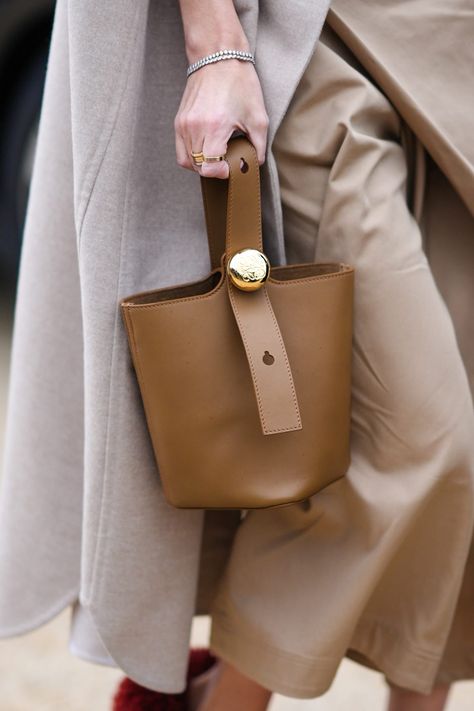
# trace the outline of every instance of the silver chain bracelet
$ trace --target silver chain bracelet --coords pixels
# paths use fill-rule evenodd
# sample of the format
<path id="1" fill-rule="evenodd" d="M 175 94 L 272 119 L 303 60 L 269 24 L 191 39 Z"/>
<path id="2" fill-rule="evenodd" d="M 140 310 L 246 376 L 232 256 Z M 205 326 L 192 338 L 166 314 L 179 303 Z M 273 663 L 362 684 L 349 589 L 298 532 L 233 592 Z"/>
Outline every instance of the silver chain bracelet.
<path id="1" fill-rule="evenodd" d="M 208 64 L 226 59 L 232 59 L 234 58 L 246 61 L 250 61 L 255 65 L 255 60 L 251 52 L 240 50 L 225 49 L 213 53 L 201 58 L 189 66 L 187 70 L 187 77 L 196 70 Z"/>

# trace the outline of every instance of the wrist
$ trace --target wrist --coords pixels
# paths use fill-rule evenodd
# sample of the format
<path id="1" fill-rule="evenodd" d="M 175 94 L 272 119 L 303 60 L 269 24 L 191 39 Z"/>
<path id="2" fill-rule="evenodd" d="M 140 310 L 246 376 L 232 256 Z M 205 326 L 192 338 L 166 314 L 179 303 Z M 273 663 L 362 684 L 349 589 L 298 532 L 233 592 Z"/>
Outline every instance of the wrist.
<path id="1" fill-rule="evenodd" d="M 180 9 L 183 24 L 186 55 L 190 64 L 211 53 L 224 49 L 235 49 L 250 51 L 249 43 L 243 29 L 233 0 L 179 0 Z"/>

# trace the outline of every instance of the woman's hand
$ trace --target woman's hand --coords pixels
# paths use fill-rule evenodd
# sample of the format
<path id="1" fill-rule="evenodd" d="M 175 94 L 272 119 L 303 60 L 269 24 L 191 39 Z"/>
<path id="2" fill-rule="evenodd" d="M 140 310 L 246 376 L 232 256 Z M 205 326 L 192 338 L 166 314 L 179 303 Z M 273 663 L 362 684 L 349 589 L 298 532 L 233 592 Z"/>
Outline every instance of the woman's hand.
<path id="1" fill-rule="evenodd" d="M 204 163 L 197 167 L 192 160 L 191 151 L 196 152 L 203 151 L 204 155 L 215 156 L 226 153 L 228 140 L 234 131 L 238 129 L 246 133 L 255 147 L 260 165 L 264 162 L 268 127 L 268 116 L 266 112 L 260 83 L 253 64 L 235 59 L 230 59 L 206 65 L 189 76 L 175 121 L 176 149 L 178 165 L 195 171 L 206 177 L 228 178 L 229 168 L 226 161 Z"/>
<path id="2" fill-rule="evenodd" d="M 228 178 L 229 169 L 226 161 L 203 163 L 198 167 L 193 162 L 191 152 L 202 152 L 210 157 L 226 154 L 228 140 L 235 131 L 246 133 L 256 150 L 259 164 L 264 163 L 269 121 L 258 76 L 253 63 L 232 58 L 204 65 L 189 76 L 174 123 L 177 161 L 179 165 L 207 177 Z M 204 14 L 192 0 L 180 0 L 181 11 L 185 31 L 187 56 L 190 63 L 221 48 L 250 50 L 248 44 L 231 0 L 206 0 L 213 12 Z M 213 45 L 202 43 L 200 37 L 213 37 Z M 214 25 L 210 27 L 211 17 Z"/>

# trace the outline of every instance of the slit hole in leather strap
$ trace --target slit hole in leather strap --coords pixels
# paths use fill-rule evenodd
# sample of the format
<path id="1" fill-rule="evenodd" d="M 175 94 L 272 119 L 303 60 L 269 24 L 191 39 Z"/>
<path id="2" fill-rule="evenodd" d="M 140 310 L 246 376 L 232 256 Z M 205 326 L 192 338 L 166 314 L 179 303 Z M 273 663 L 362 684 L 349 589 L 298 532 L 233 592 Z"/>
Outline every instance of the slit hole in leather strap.
<path id="1" fill-rule="evenodd" d="M 247 172 L 249 168 L 248 164 L 244 158 L 242 156 L 240 159 L 240 169 L 242 173 L 246 173 Z"/>
<path id="2" fill-rule="evenodd" d="M 275 358 L 269 351 L 265 350 L 264 353 L 262 360 L 267 365 L 271 365 L 275 362 Z"/>

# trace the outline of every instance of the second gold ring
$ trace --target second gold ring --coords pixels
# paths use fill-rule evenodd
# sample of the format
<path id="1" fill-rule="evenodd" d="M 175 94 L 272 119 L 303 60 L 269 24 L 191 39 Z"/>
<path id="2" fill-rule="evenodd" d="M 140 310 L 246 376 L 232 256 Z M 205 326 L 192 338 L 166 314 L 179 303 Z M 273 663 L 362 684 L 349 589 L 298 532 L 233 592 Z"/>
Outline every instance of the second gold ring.
<path id="1" fill-rule="evenodd" d="M 203 152 L 195 152 L 191 151 L 192 158 L 195 165 L 200 165 L 204 162 L 216 162 L 220 161 L 225 160 L 226 155 L 225 154 L 217 156 L 205 156 Z"/>

